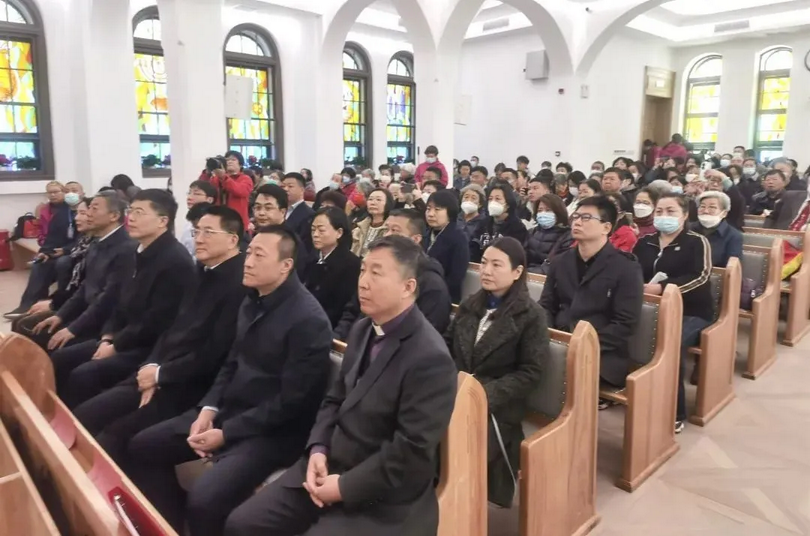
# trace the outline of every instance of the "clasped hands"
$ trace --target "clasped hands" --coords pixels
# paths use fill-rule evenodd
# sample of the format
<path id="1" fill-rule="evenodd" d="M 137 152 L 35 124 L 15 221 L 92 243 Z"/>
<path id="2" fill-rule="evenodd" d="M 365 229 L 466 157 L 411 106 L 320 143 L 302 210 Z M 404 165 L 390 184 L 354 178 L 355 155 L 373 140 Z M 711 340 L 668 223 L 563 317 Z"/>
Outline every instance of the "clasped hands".
<path id="1" fill-rule="evenodd" d="M 213 427 L 213 423 L 216 412 L 209 409 L 203 409 L 190 428 L 189 435 L 187 442 L 197 455 L 203 458 L 210 458 L 216 450 L 220 449 L 225 443 L 223 431 Z"/>
<path id="2" fill-rule="evenodd" d="M 314 453 L 310 455 L 307 469 L 306 480 L 302 485 L 310 495 L 311 500 L 320 508 L 342 501 L 339 485 L 339 480 L 340 476 L 336 474 L 329 474 L 326 455 L 322 453 Z"/>

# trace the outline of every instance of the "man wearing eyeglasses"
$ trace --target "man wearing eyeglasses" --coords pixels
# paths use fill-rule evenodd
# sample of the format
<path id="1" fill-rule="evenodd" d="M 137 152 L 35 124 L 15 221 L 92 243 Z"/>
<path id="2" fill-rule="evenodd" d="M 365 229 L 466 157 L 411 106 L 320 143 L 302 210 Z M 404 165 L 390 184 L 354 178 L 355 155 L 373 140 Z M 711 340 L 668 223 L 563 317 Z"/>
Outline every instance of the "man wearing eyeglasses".
<path id="1" fill-rule="evenodd" d="M 246 294 L 242 284 L 244 257 L 239 250 L 239 240 L 244 231 L 241 215 L 233 209 L 223 206 L 209 206 L 194 228 L 195 255 L 199 263 L 198 276 L 186 293 L 176 318 L 165 320 L 170 326 L 156 344 L 137 372 L 124 382 L 79 405 L 74 412 L 83 425 L 94 435 L 105 451 L 127 472 L 126 448 L 129 439 L 142 430 L 178 415 L 196 406 L 211 386 L 233 343 L 239 308 Z"/>
<path id="2" fill-rule="evenodd" d="M 641 268 L 634 256 L 616 249 L 609 243 L 609 237 L 617 217 L 617 208 L 608 198 L 595 196 L 583 200 L 571 217 L 572 236 L 577 242 L 577 246 L 558 256 L 551 262 L 540 303 L 547 310 L 549 327 L 571 332 L 580 320 L 590 322 L 597 331 L 601 349 L 600 377 L 615 387 L 624 387 L 630 364 L 629 342 L 640 317 L 643 300 L 643 281 Z"/>

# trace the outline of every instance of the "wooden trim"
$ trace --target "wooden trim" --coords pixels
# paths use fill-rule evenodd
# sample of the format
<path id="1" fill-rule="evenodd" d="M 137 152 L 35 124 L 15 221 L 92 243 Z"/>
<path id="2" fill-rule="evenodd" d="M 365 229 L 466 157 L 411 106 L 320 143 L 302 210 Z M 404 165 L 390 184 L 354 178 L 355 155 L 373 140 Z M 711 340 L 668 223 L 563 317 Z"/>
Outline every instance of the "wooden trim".
<path id="1" fill-rule="evenodd" d="M 568 345 L 566 360 L 566 398 L 562 411 L 558 417 L 524 440 L 521 445 L 520 500 L 520 536 L 559 536 L 584 535 L 597 525 L 600 519 L 596 512 L 596 466 L 598 421 L 597 408 L 599 377 L 599 342 L 595 329 L 588 322 L 579 322 L 572 334 L 549 330 L 552 341 Z M 466 534 L 460 531 L 455 534 Z"/>
<path id="2" fill-rule="evenodd" d="M 750 312 L 751 324 L 747 364 L 743 377 L 753 380 L 760 376 L 776 360 L 776 352 L 779 308 L 781 289 L 781 269 L 784 249 L 782 240 L 777 238 L 771 248 L 760 248 L 753 246 L 744 246 L 744 250 L 768 253 L 768 270 L 765 289 L 762 295 L 754 299 L 752 308 Z M 739 316 L 745 318 L 742 311 Z"/>
<path id="3" fill-rule="evenodd" d="M 733 379 L 736 356 L 741 280 L 741 265 L 739 259 L 731 257 L 725 269 L 715 268 L 713 273 L 722 275 L 722 294 L 719 314 L 716 322 L 701 333 L 700 354 L 701 358 L 697 360 L 699 374 L 695 414 L 688 418 L 690 422 L 703 427 L 734 399 Z"/>

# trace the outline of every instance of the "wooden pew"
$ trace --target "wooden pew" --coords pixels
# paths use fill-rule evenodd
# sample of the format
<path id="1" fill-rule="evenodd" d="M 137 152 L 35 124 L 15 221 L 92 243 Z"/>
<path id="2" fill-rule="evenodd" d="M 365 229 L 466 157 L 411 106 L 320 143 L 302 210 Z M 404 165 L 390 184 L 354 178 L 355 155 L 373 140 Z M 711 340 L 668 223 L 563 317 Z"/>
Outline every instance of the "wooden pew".
<path id="1" fill-rule="evenodd" d="M 462 287 L 462 301 L 479 290 L 481 289 L 480 280 L 480 271 L 481 265 L 477 263 L 470 263 Z M 539 302 L 542 292 L 543 285 L 545 281 L 545 276 L 540 274 L 528 273 L 527 285 L 532 299 Z M 454 312 L 459 304 L 454 304 Z"/>
<path id="2" fill-rule="evenodd" d="M 788 300 L 787 322 L 782 344 L 789 346 L 795 346 L 810 330 L 810 260 L 810 228 L 803 232 L 750 228 L 744 228 L 743 240 L 745 245 L 771 247 L 775 239 L 779 238 L 803 252 L 803 262 L 799 271 L 793 274 L 788 281 L 781 282 L 781 294 L 787 296 Z"/>
<path id="3" fill-rule="evenodd" d="M 39 251 L 40 247 L 36 238 L 22 238 L 11 242 L 11 250 L 12 258 L 15 270 L 26 270 L 30 268 L 29 262 L 33 260 L 35 256 Z"/>
<path id="4" fill-rule="evenodd" d="M 620 390 L 600 389 L 600 397 L 626 406 L 624 442 L 624 456 L 622 472 L 615 485 L 631 493 L 672 456 L 678 451 L 679 446 L 675 439 L 674 427 L 676 411 L 683 309 L 682 299 L 678 287 L 668 284 L 661 296 L 645 295 L 641 319 L 636 333 L 631 342 L 631 357 L 639 368 L 628 375 L 626 388 Z"/>
<path id="5" fill-rule="evenodd" d="M 714 304 L 714 323 L 702 331 L 700 346 L 690 348 L 689 353 L 699 357 L 698 366 L 699 380 L 698 378 L 696 412 L 688 418 L 691 423 L 704 426 L 734 399 L 733 380 L 736 351 L 741 281 L 741 268 L 739 259 L 731 258 L 726 268 L 715 268 L 711 276 L 712 293 Z"/>
<path id="6" fill-rule="evenodd" d="M 765 222 L 766 216 L 744 215 L 744 227 L 757 228 L 763 228 Z"/>
<path id="7" fill-rule="evenodd" d="M 177 536 L 173 530 L 76 420 L 55 394 L 52 365 L 49 358 L 38 346 L 28 339 L 12 333 L 0 346 L 0 413 L 3 419 L 18 432 L 27 454 L 46 479 L 59 503 L 54 505 L 63 516 L 69 534 L 118 535 L 131 534 L 128 524 L 135 525 L 141 536 Z"/>
<path id="8" fill-rule="evenodd" d="M 597 411 L 599 376 L 599 343 L 597 334 L 589 323 L 580 321 L 572 334 L 551 330 L 550 359 L 546 366 L 542 380 L 529 400 L 530 413 L 524 426 L 526 437 L 521 446 L 520 495 L 520 536 L 561 536 L 584 535 L 600 521 L 595 509 L 596 487 L 596 465 L 598 416 Z M 459 531 L 454 534 L 466 534 Z"/>
<path id="9" fill-rule="evenodd" d="M 13 535 L 60 536 L 55 523 L 38 492 L 2 421 L 0 421 L 0 534 Z"/>
<path id="10" fill-rule="evenodd" d="M 764 292 L 754 300 L 751 311 L 740 309 L 739 316 L 751 321 L 748 355 L 744 378 L 755 379 L 763 373 L 776 359 L 776 341 L 777 337 L 781 279 L 781 269 L 783 258 L 783 247 L 781 239 L 776 239 L 772 247 L 744 246 L 741 262 L 743 277 L 754 280 L 755 288 L 764 287 Z"/>

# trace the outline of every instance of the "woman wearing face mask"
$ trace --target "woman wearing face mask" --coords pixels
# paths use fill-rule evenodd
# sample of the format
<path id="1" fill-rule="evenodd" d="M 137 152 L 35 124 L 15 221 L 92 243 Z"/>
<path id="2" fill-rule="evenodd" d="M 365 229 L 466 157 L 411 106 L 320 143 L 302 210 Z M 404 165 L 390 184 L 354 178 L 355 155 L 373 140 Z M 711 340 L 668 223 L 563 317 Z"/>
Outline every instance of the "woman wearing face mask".
<path id="1" fill-rule="evenodd" d="M 480 262 L 484 250 L 496 239 L 503 236 L 509 236 L 518 240 L 521 244 L 525 243 L 528 232 L 525 226 L 517 215 L 517 201 L 513 189 L 506 183 L 497 183 L 489 189 L 487 210 L 488 216 L 481 223 L 470 243 L 470 261 L 475 262 Z"/>
<path id="2" fill-rule="evenodd" d="M 507 237 L 495 240 L 485 253 L 481 265 L 481 289 L 463 301 L 444 337 L 458 370 L 472 374 L 482 383 L 487 394 L 488 414 L 488 500 L 500 506 L 510 507 L 515 496 L 520 460 L 520 445 L 524 438 L 522 421 L 526 415 L 528 395 L 533 392 L 543 375 L 549 356 L 549 337 L 545 310 L 530 295 L 527 288 L 526 257 L 522 247 L 516 240 Z"/>
<path id="3" fill-rule="evenodd" d="M 467 237 L 468 243 L 475 235 L 475 233 L 481 223 L 486 217 L 485 209 L 486 198 L 486 194 L 484 190 L 480 185 L 475 184 L 471 184 L 461 190 L 461 213 L 459 216 L 459 224 Z"/>
<path id="4" fill-rule="evenodd" d="M 535 211 L 534 218 L 537 225 L 532 229 L 526 242 L 526 252 L 530 271 L 534 273 L 546 274 L 551 260 L 555 256 L 564 252 L 571 248 L 573 241 L 570 230 L 568 214 L 565 207 L 557 195 L 547 194 L 539 198 Z"/>
<path id="5" fill-rule="evenodd" d="M 659 194 L 657 190 L 653 188 L 643 188 L 638 193 L 633 206 L 634 222 L 639 238 L 656 232 L 654 225 L 654 211 L 656 202 L 659 198 Z"/>
<path id="6" fill-rule="evenodd" d="M 631 253 L 639 238 L 630 223 L 632 216 L 628 216 L 630 209 L 630 205 L 626 198 L 620 194 L 612 193 L 605 196 L 613 202 L 617 209 L 617 220 L 609 238 L 610 243 L 618 250 Z"/>
<path id="7" fill-rule="evenodd" d="M 462 284 L 465 277 L 469 263 L 469 241 L 466 235 L 457 225 L 457 221 L 460 209 L 455 191 L 444 189 L 431 194 L 427 203 L 425 218 L 428 228 L 422 240 L 423 247 L 428 256 L 437 260 L 442 266 L 450 295 L 453 303 L 461 303 Z"/>
<path id="8" fill-rule="evenodd" d="M 748 158 L 743 161 L 742 174 L 738 187 L 745 201 L 746 210 L 751 205 L 753 196 L 762 191 L 762 185 L 759 179 L 756 160 L 751 158 Z"/>
<path id="9" fill-rule="evenodd" d="M 711 293 L 710 276 L 712 270 L 711 247 L 706 237 L 687 229 L 688 203 L 684 196 L 676 194 L 663 194 L 656 204 L 654 224 L 658 232 L 640 239 L 633 251 L 641 265 L 645 281 L 644 292 L 648 294 L 661 295 L 665 286 L 670 283 L 679 287 L 683 302 L 683 320 L 681 346 L 680 374 L 675 429 L 679 434 L 687 417 L 684 391 L 684 371 L 688 348 L 699 343 L 701 331 L 712 323 L 713 317 L 713 302 Z M 657 283 L 650 282 L 657 273 Z"/>
<path id="10" fill-rule="evenodd" d="M 368 246 L 376 239 L 383 236 L 385 229 L 385 221 L 389 213 L 393 208 L 394 202 L 393 198 L 388 190 L 381 188 L 376 188 L 367 196 L 366 206 L 368 217 L 358 222 L 352 233 L 352 252 L 362 259 L 368 251 Z"/>
<path id="11" fill-rule="evenodd" d="M 567 214 L 570 215 L 575 211 L 579 203 L 579 185 L 587 181 L 585 174 L 577 170 L 569 174 L 567 179 L 568 181 L 568 192 L 572 200 L 567 204 Z"/>
<path id="12" fill-rule="evenodd" d="M 741 232 L 730 225 L 726 220 L 731 207 L 731 201 L 725 193 L 716 191 L 707 191 L 698 197 L 698 222 L 691 224 L 691 230 L 706 237 L 711 247 L 712 263 L 715 267 L 726 268 L 729 258 L 733 257 L 742 258 L 743 237 Z"/>

